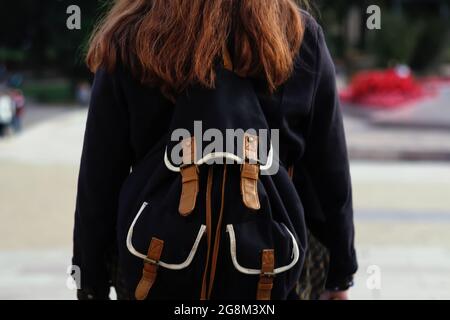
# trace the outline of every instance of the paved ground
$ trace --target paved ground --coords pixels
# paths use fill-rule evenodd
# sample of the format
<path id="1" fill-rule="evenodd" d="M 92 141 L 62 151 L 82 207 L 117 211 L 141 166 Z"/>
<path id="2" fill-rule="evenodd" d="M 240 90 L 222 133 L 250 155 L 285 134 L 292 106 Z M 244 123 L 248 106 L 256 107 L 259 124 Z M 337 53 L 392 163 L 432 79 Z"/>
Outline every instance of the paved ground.
<path id="1" fill-rule="evenodd" d="M 0 275 L 0 299 L 72 299 L 75 294 L 66 288 L 66 270 L 70 261 L 71 237 L 76 180 L 85 119 L 85 110 L 76 108 L 70 109 L 35 108 L 29 110 L 27 128 L 21 135 L 0 141 L 0 220 Z M 450 293 L 450 172 L 450 163 L 442 162 L 411 163 L 401 162 L 372 162 L 356 161 L 351 163 L 354 182 L 357 234 L 357 248 L 361 267 L 352 296 L 356 299 L 450 299 Z M 381 271 L 381 290 L 369 290 L 366 284 L 375 279 L 372 271 Z M 354 136 L 350 125 L 349 138 Z"/>
<path id="2" fill-rule="evenodd" d="M 411 106 L 391 110 L 345 106 L 346 126 L 348 133 L 349 151 L 353 159 L 408 160 L 421 160 L 450 161 L 450 85 L 441 86 L 436 97 L 432 98 L 427 98 Z"/>

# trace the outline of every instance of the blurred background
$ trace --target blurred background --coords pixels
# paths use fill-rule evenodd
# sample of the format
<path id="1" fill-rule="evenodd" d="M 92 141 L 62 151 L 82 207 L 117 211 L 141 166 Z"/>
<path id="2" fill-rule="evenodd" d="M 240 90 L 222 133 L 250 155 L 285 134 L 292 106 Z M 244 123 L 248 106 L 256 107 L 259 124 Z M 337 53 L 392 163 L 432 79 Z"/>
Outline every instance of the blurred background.
<path id="1" fill-rule="evenodd" d="M 450 299 L 450 152 L 450 0 L 402 0 L 380 1 L 321 0 L 313 2 L 310 10 L 323 26 L 336 66 L 349 147 L 354 188 L 355 216 L 360 267 L 352 294 L 353 299 Z M 77 0 L 1 1 L 0 9 L 0 299 L 73 299 L 76 295 L 66 285 L 71 253 L 71 241 L 78 169 L 92 77 L 83 64 L 84 47 L 95 22 L 104 12 L 110 1 Z M 71 4 L 81 8 L 81 29 L 68 30 L 66 23 L 70 15 L 66 11 Z M 381 29 L 369 29 L 367 7 L 377 5 L 381 10 Z"/>

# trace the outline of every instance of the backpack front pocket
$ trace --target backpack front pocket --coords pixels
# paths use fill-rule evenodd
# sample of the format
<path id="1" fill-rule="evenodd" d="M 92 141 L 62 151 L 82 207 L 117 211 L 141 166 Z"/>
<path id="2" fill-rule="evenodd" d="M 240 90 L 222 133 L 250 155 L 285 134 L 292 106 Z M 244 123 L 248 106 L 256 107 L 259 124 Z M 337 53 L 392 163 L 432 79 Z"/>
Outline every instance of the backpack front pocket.
<path id="1" fill-rule="evenodd" d="M 285 272 L 293 268 L 298 262 L 300 258 L 300 250 L 294 235 L 283 223 L 273 227 L 277 229 L 281 228 L 285 230 L 276 230 L 277 234 L 272 234 L 272 240 L 264 241 L 258 238 L 258 234 L 254 233 L 255 229 L 249 229 L 242 225 L 237 227 L 239 238 L 237 241 L 235 228 L 232 224 L 228 224 L 226 230 L 229 236 L 230 249 L 230 253 L 234 268 L 241 273 L 249 275 L 260 275 L 262 271 L 260 264 L 255 263 L 260 256 L 262 251 L 268 249 L 273 249 L 275 252 L 275 265 L 273 273 L 274 276 Z M 265 238 L 269 235 L 260 234 Z"/>
<path id="2" fill-rule="evenodd" d="M 286 295 L 293 289 L 300 272 L 304 258 L 304 249 L 300 247 L 294 234 L 285 224 L 279 223 L 271 219 L 258 219 L 251 221 L 235 224 L 227 224 L 226 229 L 228 241 L 224 243 L 221 261 L 220 275 L 218 275 L 215 296 L 219 296 L 225 299 L 238 299 L 279 300 L 286 299 Z M 271 268 L 266 263 L 272 264 Z"/>
<path id="3" fill-rule="evenodd" d="M 196 228 L 184 225 L 184 221 L 177 216 L 168 224 L 164 224 L 168 221 L 154 220 L 159 216 L 150 209 L 148 203 L 144 203 L 131 224 L 127 235 L 126 244 L 130 253 L 144 261 L 144 268 L 141 280 L 137 285 L 136 294 L 137 299 L 153 298 L 158 299 L 190 299 L 197 298 L 196 293 L 203 266 L 204 245 L 202 241 L 206 232 L 206 225 L 201 225 Z M 198 252 L 202 252 L 199 257 Z"/>

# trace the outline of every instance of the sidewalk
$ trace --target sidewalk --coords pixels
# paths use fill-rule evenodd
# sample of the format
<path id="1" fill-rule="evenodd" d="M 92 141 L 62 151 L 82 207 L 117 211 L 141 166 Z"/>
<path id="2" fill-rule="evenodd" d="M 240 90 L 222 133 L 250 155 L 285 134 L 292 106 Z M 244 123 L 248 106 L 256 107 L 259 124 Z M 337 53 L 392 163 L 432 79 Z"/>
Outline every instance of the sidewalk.
<path id="1" fill-rule="evenodd" d="M 437 97 L 426 99 L 412 106 L 408 106 L 395 110 L 380 110 L 351 106 L 343 106 L 350 155 L 352 159 L 391 160 L 423 160 L 446 161 L 450 160 L 450 85 L 441 88 Z"/>

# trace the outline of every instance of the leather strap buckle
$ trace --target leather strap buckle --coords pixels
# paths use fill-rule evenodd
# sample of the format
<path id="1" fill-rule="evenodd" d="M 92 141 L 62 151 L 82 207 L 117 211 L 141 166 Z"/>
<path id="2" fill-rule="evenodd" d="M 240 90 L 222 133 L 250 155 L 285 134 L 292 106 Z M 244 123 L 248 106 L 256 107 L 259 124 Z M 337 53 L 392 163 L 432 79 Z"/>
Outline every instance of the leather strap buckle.
<path id="1" fill-rule="evenodd" d="M 197 150 L 196 141 L 195 137 L 191 137 L 181 141 L 182 149 L 182 161 L 183 165 L 188 165 L 195 164 L 197 160 Z"/>
<path id="2" fill-rule="evenodd" d="M 261 300 L 266 301 L 271 300 L 271 294 L 273 287 L 273 281 L 275 277 L 274 268 L 275 270 L 275 261 L 274 250 L 272 249 L 270 250 L 263 250 L 262 255 L 262 264 L 260 278 L 258 283 L 257 292 L 257 300 Z"/>
<path id="3" fill-rule="evenodd" d="M 157 275 L 159 266 L 159 260 L 160 260 L 164 245 L 164 241 L 160 240 L 156 238 L 152 238 L 148 251 L 147 257 L 144 260 L 144 265 L 142 277 L 136 288 L 135 292 L 135 296 L 137 300 L 145 300 L 147 297 L 156 280 Z"/>
<path id="4" fill-rule="evenodd" d="M 155 266 L 159 268 L 159 261 L 154 260 L 147 257 L 144 259 L 144 263 L 147 264 Z"/>
<path id="5" fill-rule="evenodd" d="M 262 276 L 266 278 L 275 278 L 276 274 L 273 272 L 265 272 L 261 273 L 261 277 Z"/>
<path id="6" fill-rule="evenodd" d="M 244 159 L 249 162 L 253 164 L 257 164 L 258 162 L 258 146 L 259 140 L 258 136 L 249 134 L 250 133 L 245 133 L 244 138 L 243 149 L 244 147 L 243 153 Z"/>

